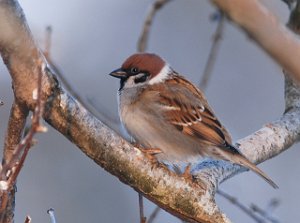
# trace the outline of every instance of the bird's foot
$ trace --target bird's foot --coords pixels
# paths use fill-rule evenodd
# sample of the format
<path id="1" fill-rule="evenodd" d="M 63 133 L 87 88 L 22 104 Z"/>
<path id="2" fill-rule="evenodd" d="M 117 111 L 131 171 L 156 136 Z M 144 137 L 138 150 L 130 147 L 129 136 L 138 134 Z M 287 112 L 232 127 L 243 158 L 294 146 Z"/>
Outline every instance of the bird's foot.
<path id="1" fill-rule="evenodd" d="M 159 163 L 156 157 L 154 156 L 163 152 L 161 151 L 163 150 L 161 150 L 157 148 L 150 148 L 144 149 L 146 148 L 137 147 L 140 151 L 144 153 L 145 156 L 149 159 L 152 164 L 159 165 Z"/>
<path id="2" fill-rule="evenodd" d="M 194 178 L 193 177 L 191 173 L 191 164 L 188 164 L 185 169 L 181 176 L 187 180 L 193 181 Z"/>
<path id="3" fill-rule="evenodd" d="M 138 147 L 143 153 L 154 156 L 155 155 L 162 153 L 162 150 L 158 148 L 145 148 L 147 149 L 139 147 Z"/>

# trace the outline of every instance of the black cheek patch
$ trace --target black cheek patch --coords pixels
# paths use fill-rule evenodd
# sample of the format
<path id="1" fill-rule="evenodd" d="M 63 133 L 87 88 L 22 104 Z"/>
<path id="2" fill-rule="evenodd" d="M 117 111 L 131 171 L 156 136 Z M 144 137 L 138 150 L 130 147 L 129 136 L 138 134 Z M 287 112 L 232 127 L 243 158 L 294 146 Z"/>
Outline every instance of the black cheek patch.
<path id="1" fill-rule="evenodd" d="M 145 73 L 145 74 L 139 77 L 136 77 L 134 80 L 135 84 L 142 83 L 146 81 L 149 75 L 150 74 Z"/>
<path id="2" fill-rule="evenodd" d="M 124 77 L 126 78 L 121 78 L 120 81 L 120 86 L 119 91 L 121 91 L 122 90 L 124 86 L 126 81 L 127 81 L 128 77 Z"/>

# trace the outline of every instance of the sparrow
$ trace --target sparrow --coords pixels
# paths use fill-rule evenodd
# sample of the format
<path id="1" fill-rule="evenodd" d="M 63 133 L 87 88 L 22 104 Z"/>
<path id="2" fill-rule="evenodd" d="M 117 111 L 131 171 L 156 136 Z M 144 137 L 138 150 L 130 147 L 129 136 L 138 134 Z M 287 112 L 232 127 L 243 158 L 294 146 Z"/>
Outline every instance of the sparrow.
<path id="1" fill-rule="evenodd" d="M 208 157 L 228 161 L 232 163 L 240 165 L 255 172 L 268 182 L 274 189 L 278 187 L 265 173 L 243 155 L 239 151 L 236 147 L 232 145 L 231 137 L 225 127 L 220 123 L 201 90 L 185 78 L 179 74 L 164 60 L 156 54 L 146 53 L 137 53 L 127 58 L 120 68 L 111 72 L 110 75 L 120 79 L 120 87 L 118 91 L 119 111 L 120 120 L 127 131 L 135 140 L 145 148 L 160 149 L 162 152 L 155 155 L 158 161 L 174 163 L 181 162 L 187 162 L 198 157 Z"/>

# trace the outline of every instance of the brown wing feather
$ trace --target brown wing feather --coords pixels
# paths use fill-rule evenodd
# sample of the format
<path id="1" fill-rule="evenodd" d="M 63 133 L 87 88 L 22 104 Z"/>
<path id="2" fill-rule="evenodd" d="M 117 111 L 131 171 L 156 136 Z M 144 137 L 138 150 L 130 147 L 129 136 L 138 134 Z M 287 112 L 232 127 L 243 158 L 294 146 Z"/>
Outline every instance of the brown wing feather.
<path id="1" fill-rule="evenodd" d="M 207 102 L 202 92 L 189 82 L 179 75 L 174 75 L 174 78 L 167 80 L 169 88 L 160 94 L 160 103 L 167 108 L 165 111 L 165 118 L 177 128 L 181 132 L 192 137 L 196 137 L 203 142 L 211 145 L 224 146 L 228 143 L 230 144 L 231 140 L 230 136 L 226 130 L 217 119 Z"/>

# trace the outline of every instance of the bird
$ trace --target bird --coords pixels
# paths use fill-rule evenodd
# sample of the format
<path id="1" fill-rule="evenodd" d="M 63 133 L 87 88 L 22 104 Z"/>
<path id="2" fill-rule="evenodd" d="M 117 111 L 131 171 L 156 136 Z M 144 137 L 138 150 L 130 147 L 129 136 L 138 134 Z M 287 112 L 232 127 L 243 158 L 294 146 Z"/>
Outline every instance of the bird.
<path id="1" fill-rule="evenodd" d="M 231 137 L 229 133 L 218 119 L 201 90 L 173 69 L 166 61 L 156 54 L 150 53 L 135 53 L 127 58 L 121 67 L 111 72 L 110 75 L 116 78 L 120 79 L 120 87 L 118 91 L 118 107 L 120 120 L 130 136 L 145 148 L 143 151 L 155 151 L 160 150 L 155 154 L 156 160 L 175 164 L 182 162 L 189 162 L 200 157 L 209 157 L 218 160 L 224 160 L 244 167 L 253 171 L 264 179 L 274 188 L 279 188 L 265 173 L 243 155 L 232 143 Z"/>

